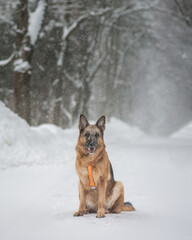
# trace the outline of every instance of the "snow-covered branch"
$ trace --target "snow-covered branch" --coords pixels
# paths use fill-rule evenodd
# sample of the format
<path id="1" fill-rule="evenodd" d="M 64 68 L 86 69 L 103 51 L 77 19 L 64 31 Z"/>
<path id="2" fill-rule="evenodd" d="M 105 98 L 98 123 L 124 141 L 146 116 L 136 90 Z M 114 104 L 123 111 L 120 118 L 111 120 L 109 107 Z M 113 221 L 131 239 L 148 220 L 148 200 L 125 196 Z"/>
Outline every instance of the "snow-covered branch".
<path id="1" fill-rule="evenodd" d="M 28 30 L 28 34 L 30 37 L 31 44 L 34 45 L 38 37 L 40 31 L 44 16 L 46 5 L 46 1 L 44 0 L 40 0 L 36 9 L 34 12 L 29 13 L 29 21 Z"/>
<path id="2" fill-rule="evenodd" d="M 69 27 L 65 26 L 64 25 L 63 32 L 62 40 L 65 40 L 80 23 L 84 20 L 91 16 L 94 17 L 100 16 L 105 14 L 111 11 L 113 9 L 109 8 L 104 8 L 106 9 L 101 9 L 96 11 L 92 11 L 86 14 L 81 16 L 74 22 L 73 22 Z"/>
<path id="3" fill-rule="evenodd" d="M 63 32 L 61 42 L 61 50 L 58 58 L 57 65 L 57 66 L 61 67 L 63 64 L 64 53 L 66 48 L 66 40 L 79 25 L 80 23 L 89 17 L 94 17 L 101 16 L 112 10 L 111 8 L 106 8 L 104 9 L 100 9 L 94 12 L 92 11 L 86 14 L 81 16 L 75 21 L 70 25 L 68 26 L 64 25 L 63 30 Z"/>
<path id="4" fill-rule="evenodd" d="M 83 85 L 81 81 L 75 79 L 71 76 L 64 70 L 63 71 L 63 72 L 66 78 L 72 83 L 73 83 L 73 84 L 76 88 L 80 88 L 84 86 Z"/>
<path id="5" fill-rule="evenodd" d="M 24 59 L 20 58 L 15 60 L 13 66 L 14 64 L 14 72 L 23 73 L 24 73 L 31 69 L 31 66 L 29 62 L 28 61 L 24 61 L 22 60 Z"/>
<path id="6" fill-rule="evenodd" d="M 113 23 L 118 19 L 121 17 L 131 14 L 137 13 L 139 12 L 150 11 L 154 11 L 166 14 L 170 16 L 175 17 L 183 21 L 186 21 L 186 18 L 179 14 L 178 14 L 174 11 L 169 10 L 165 9 L 150 5 L 143 6 L 137 5 L 139 6 L 131 7 L 129 6 L 120 8 L 113 11 L 113 13 L 112 18 L 113 16 L 113 21 L 110 23 Z"/>
<path id="7" fill-rule="evenodd" d="M 102 64 L 105 60 L 108 55 L 108 51 L 105 52 L 107 53 L 104 53 L 102 57 L 97 61 L 93 68 L 91 68 L 89 77 L 85 80 L 88 82 L 89 82 L 93 79 L 99 68 L 100 68 Z"/>
<path id="8" fill-rule="evenodd" d="M 16 53 L 12 53 L 10 57 L 4 60 L 0 60 L 0 66 L 4 66 L 10 63 L 12 60 L 15 54 Z"/>

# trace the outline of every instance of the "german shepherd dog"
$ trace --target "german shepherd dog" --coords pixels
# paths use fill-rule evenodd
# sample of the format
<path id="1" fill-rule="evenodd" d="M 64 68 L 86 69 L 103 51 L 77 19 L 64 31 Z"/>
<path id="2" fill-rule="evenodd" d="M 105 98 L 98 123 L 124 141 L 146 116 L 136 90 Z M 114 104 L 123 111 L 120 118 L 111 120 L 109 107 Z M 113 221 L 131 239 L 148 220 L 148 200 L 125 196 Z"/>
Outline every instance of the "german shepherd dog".
<path id="1" fill-rule="evenodd" d="M 103 136 L 105 128 L 105 116 L 100 117 L 95 125 L 90 125 L 87 120 L 85 116 L 81 114 L 79 121 L 79 130 L 80 132 L 76 148 L 77 155 L 76 160 L 76 170 L 79 177 L 79 197 L 80 201 L 79 208 L 77 212 L 75 212 L 74 216 L 82 216 L 86 213 L 97 213 L 96 217 L 100 218 L 105 217 L 105 213 L 119 213 L 122 211 L 133 211 L 135 210 L 131 203 L 128 202 L 124 203 L 124 189 L 123 184 L 119 181 L 114 180 L 113 170 L 106 151 Z"/>

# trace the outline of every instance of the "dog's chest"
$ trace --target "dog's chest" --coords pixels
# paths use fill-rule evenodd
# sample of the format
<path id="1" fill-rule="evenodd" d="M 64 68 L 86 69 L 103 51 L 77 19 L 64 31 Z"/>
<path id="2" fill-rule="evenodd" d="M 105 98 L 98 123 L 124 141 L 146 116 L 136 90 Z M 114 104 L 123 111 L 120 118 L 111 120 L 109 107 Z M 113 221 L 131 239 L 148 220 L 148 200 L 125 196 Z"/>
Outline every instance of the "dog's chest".
<path id="1" fill-rule="evenodd" d="M 83 167 L 79 169 L 79 177 L 81 181 L 84 185 L 86 189 L 89 189 L 90 188 L 90 184 L 88 172 L 88 167 Z M 93 180 L 95 184 L 96 186 L 97 184 L 98 177 L 96 173 L 97 172 L 93 167 L 92 172 L 92 174 Z"/>
<path id="2" fill-rule="evenodd" d="M 87 176 L 88 178 L 88 168 L 86 167 L 81 167 L 80 170 L 80 174 L 84 177 L 86 177 Z"/>

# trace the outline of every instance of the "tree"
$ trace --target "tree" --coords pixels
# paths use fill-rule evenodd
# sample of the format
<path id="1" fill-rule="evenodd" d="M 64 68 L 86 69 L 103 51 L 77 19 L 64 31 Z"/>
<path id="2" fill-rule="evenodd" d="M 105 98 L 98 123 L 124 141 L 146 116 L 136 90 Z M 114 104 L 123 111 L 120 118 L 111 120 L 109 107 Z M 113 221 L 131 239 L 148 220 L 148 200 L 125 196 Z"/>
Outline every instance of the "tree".
<path id="1" fill-rule="evenodd" d="M 175 0 L 175 2 L 177 6 L 180 13 L 184 16 L 185 20 L 188 25 L 192 26 L 192 1 L 190 0 Z"/>
<path id="2" fill-rule="evenodd" d="M 32 13 L 28 12 L 29 7 L 28 0 L 20 0 L 17 9 L 17 32 L 16 30 L 17 36 L 16 47 L 14 65 L 14 108 L 15 112 L 19 114 L 23 118 L 27 120 L 30 123 L 31 118 L 30 117 L 31 110 L 30 107 L 31 103 L 30 102 L 30 83 L 32 71 L 31 64 L 34 50 L 34 46 L 38 37 L 42 22 L 44 14 L 46 4 L 44 0 L 41 0 L 38 2 L 36 10 Z"/>
<path id="3" fill-rule="evenodd" d="M 189 28 L 191 12 L 190 0 L 177 0 L 170 2 L 164 1 L 157 1 L 127 0 L 114 1 L 110 0 L 85 0 L 81 1 L 75 0 L 53 0 L 48 2 L 43 24 L 36 24 L 32 21 L 34 14 L 41 16 L 42 21 L 46 3 L 42 0 L 14 1 L 9 0 L 5 1 L 0 0 L 0 32 L 2 36 L 0 40 L 1 46 L 5 46 L 1 51 L 0 71 L 1 77 L 0 96 L 7 105 L 12 101 L 11 95 L 13 91 L 10 81 L 12 74 L 11 64 L 14 59 L 15 109 L 20 115 L 30 121 L 32 125 L 36 125 L 47 122 L 56 124 L 65 128 L 73 125 L 77 121 L 79 113 L 84 113 L 90 118 L 95 118 L 105 113 L 108 119 L 113 115 L 131 123 L 136 122 L 138 118 L 135 114 L 137 106 L 137 100 L 143 98 L 144 95 L 139 96 L 138 92 L 141 92 L 148 76 L 145 70 L 147 66 L 142 59 L 144 52 L 147 51 L 146 58 L 154 51 L 161 55 L 164 48 L 169 47 L 168 36 L 172 36 L 171 40 L 176 38 L 178 42 L 177 49 L 182 52 L 183 61 L 187 61 L 190 49 L 187 45 L 191 36 Z M 21 8 L 23 12 L 20 18 L 23 25 L 18 22 L 17 33 L 17 44 L 14 48 L 14 40 L 15 20 Z M 181 66 L 187 66 L 185 72 L 191 76 L 190 69 L 190 63 L 186 63 Z M 165 38 L 165 42 L 161 42 L 161 35 L 169 31 L 169 33 Z M 38 27 L 35 35 L 31 33 L 32 25 Z M 28 8 L 22 8 L 21 3 L 28 3 Z M 6 18 L 2 17 L 5 10 L 9 11 Z M 14 6 L 19 2 L 17 14 Z M 168 23 L 176 27 L 167 29 Z M 11 52 L 15 47 L 15 55 Z M 157 31 L 158 27 L 164 31 Z M 182 43 L 181 38 L 185 43 L 185 47 Z M 150 48 L 150 54 L 148 54 L 148 48 Z M 176 57 L 174 60 L 180 61 Z"/>

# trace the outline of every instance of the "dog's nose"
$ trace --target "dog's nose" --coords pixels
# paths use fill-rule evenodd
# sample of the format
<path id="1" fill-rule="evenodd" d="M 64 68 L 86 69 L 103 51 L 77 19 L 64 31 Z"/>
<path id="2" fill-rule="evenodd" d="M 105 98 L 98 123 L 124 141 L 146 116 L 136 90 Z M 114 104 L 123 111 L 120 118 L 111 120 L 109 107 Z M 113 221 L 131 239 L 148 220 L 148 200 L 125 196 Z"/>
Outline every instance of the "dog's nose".
<path id="1" fill-rule="evenodd" d="M 90 142 L 90 145 L 91 147 L 94 146 L 94 142 Z"/>

